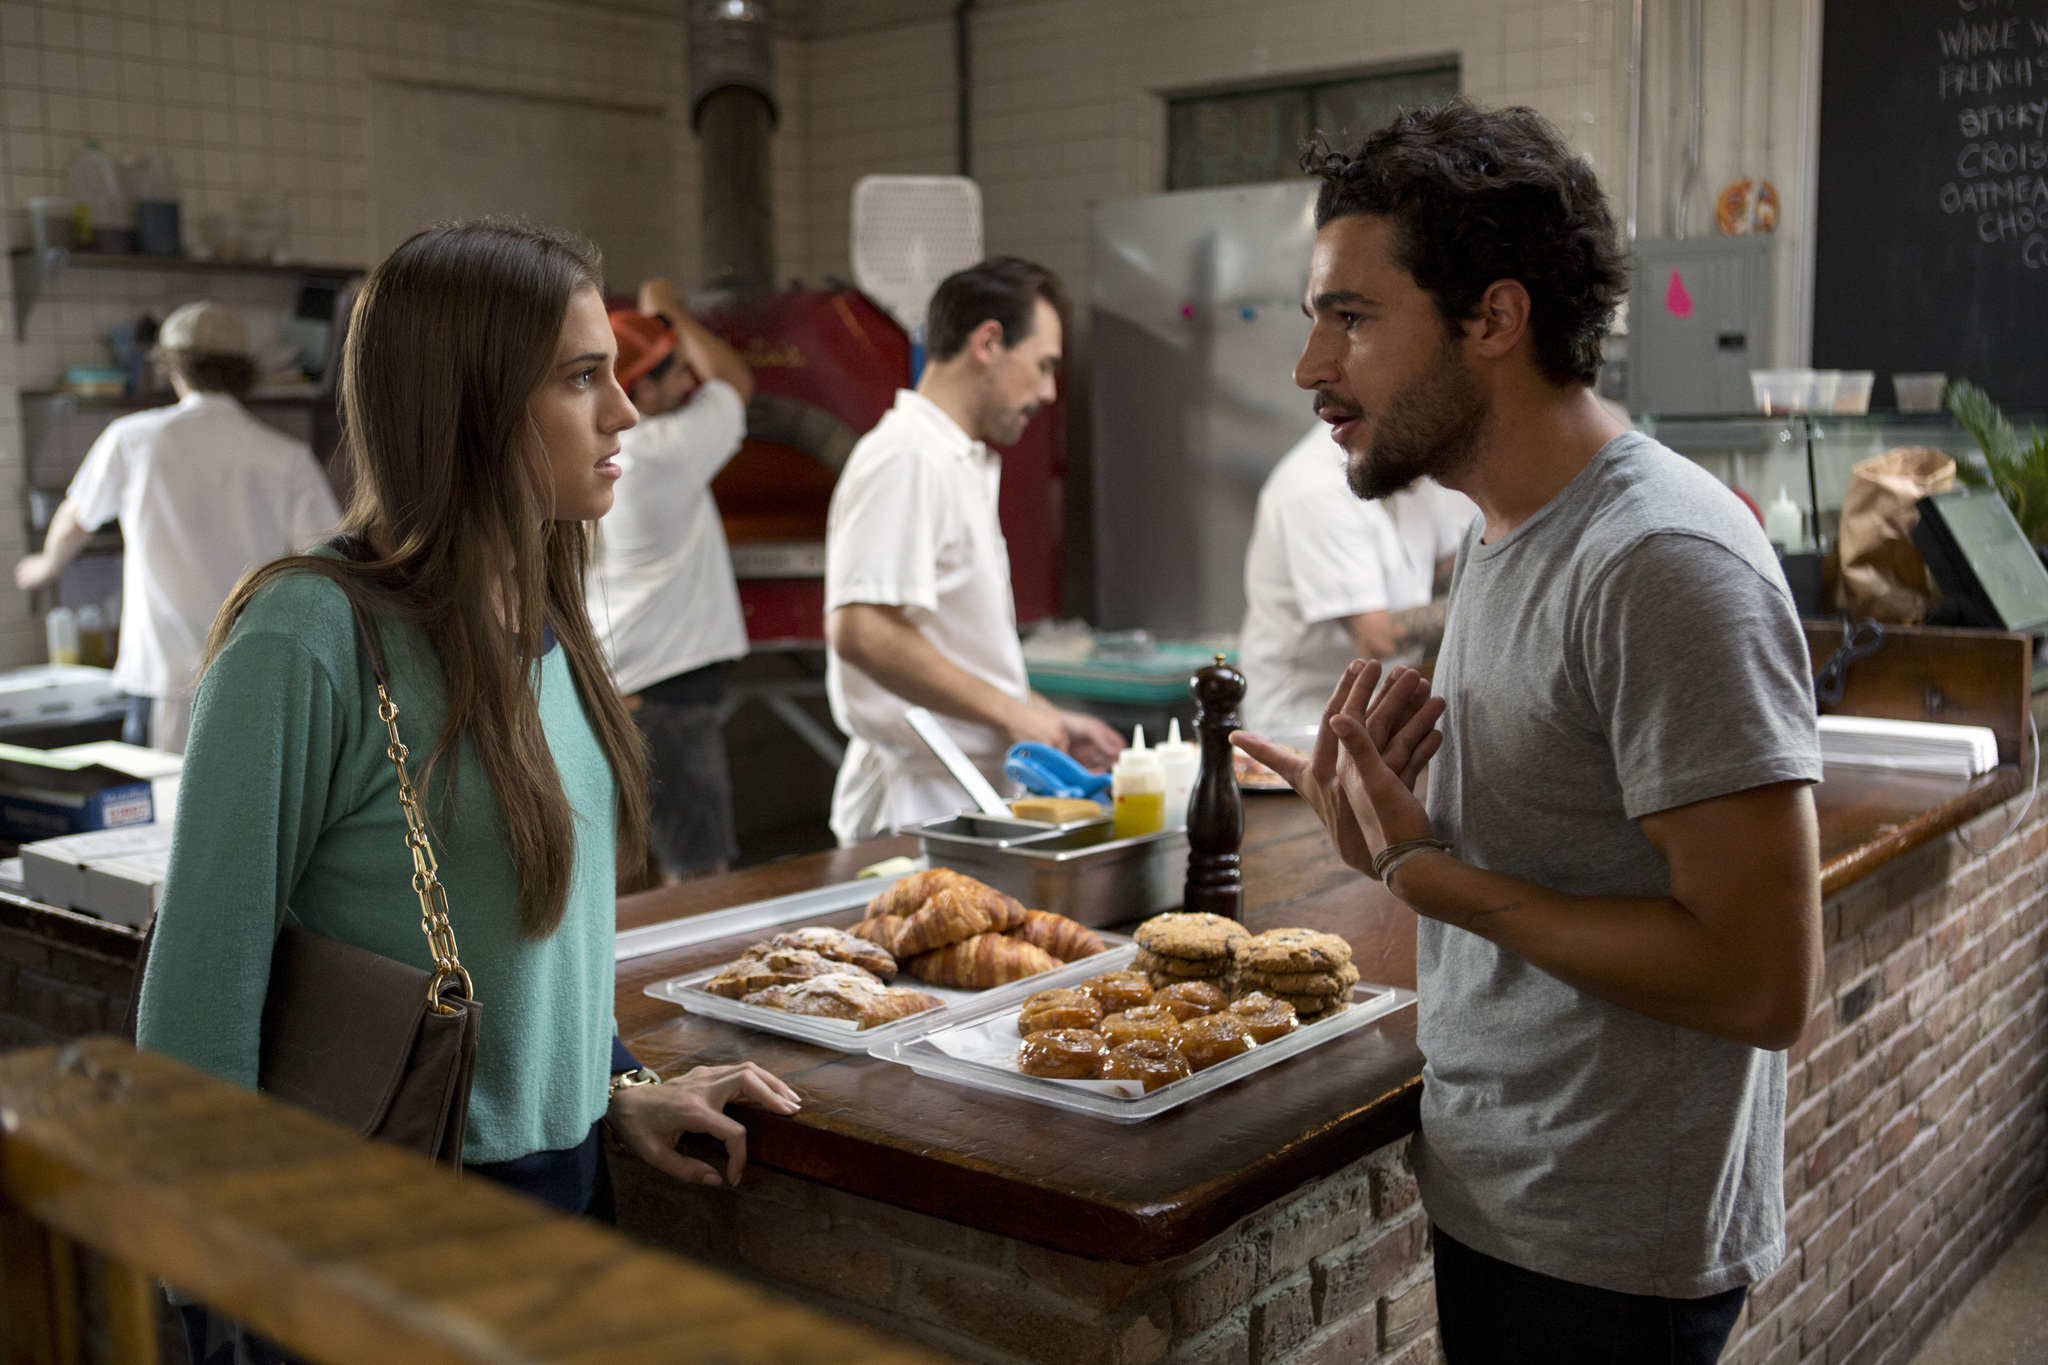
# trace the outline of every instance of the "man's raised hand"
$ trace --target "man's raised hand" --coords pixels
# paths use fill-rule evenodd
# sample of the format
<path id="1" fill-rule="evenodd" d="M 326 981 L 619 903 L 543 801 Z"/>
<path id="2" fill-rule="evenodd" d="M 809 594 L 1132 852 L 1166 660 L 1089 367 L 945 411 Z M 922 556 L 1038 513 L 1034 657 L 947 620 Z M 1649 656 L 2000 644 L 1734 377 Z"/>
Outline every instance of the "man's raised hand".
<path id="1" fill-rule="evenodd" d="M 1412 669 L 1395 668 L 1384 675 L 1377 661 L 1354 661 L 1346 670 L 1326 706 L 1312 754 L 1303 755 L 1246 732 L 1233 732 L 1232 743 L 1285 779 L 1314 809 L 1346 864 L 1371 875 L 1372 857 L 1389 843 L 1429 835 L 1428 816 L 1413 793 L 1414 784 L 1443 741 L 1436 727 L 1445 703 L 1429 695 L 1429 684 Z"/>

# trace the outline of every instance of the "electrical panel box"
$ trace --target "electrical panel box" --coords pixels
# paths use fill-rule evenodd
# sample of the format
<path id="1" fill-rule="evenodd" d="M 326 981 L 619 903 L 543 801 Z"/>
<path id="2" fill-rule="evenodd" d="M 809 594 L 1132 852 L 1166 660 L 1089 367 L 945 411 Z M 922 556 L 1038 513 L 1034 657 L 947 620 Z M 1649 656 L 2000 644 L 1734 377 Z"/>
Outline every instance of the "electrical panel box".
<path id="1" fill-rule="evenodd" d="M 1769 339 L 1773 233 L 1742 236 L 1638 241 L 1628 312 L 1629 411 L 1664 417 L 1755 412 L 1749 371 L 1772 367 Z"/>

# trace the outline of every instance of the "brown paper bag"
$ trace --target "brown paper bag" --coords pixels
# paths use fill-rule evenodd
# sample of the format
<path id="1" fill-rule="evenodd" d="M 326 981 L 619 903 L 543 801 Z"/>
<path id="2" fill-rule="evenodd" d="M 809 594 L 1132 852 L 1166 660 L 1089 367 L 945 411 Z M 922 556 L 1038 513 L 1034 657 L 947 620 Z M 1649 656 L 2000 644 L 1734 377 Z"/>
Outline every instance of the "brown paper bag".
<path id="1" fill-rule="evenodd" d="M 1940 596 L 1910 536 L 1919 519 L 1917 499 L 1952 489 L 1955 481 L 1955 460 L 1936 449 L 1904 446 L 1853 466 L 1838 529 L 1841 572 L 1838 601 L 1851 618 L 1870 617 L 1881 622 L 1919 623 Z"/>

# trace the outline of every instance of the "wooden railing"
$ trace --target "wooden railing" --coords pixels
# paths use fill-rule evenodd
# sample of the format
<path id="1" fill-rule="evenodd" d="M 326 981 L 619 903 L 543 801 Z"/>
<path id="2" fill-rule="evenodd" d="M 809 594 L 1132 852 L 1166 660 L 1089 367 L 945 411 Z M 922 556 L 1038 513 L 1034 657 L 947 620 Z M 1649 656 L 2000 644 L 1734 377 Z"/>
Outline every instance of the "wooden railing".
<path id="1" fill-rule="evenodd" d="M 642 1362 L 762 1365 L 815 1361 L 867 1365 L 936 1365 L 942 1358 L 555 1212 L 478 1179 L 460 1179 L 408 1153 L 362 1140 L 327 1122 L 109 1038 L 0 1055 L 0 1365 L 78 1365 L 96 1359 L 155 1365 L 154 1281 L 160 1278 L 319 1365 L 510 1365 L 514 1362 Z"/>

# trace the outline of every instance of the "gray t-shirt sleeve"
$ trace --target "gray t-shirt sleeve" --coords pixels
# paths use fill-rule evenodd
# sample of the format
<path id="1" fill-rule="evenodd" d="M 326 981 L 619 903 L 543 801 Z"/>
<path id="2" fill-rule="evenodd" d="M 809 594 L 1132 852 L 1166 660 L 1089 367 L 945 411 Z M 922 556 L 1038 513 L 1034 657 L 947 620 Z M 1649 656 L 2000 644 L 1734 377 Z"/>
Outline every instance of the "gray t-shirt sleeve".
<path id="1" fill-rule="evenodd" d="M 1822 775 L 1809 655 L 1795 607 L 1774 565 L 1768 573 L 1714 538 L 1675 530 L 1647 535 L 1605 565 L 1586 598 L 1574 647 L 1585 685 L 1608 737 L 1630 819 L 1778 781 L 1818 782 Z"/>

